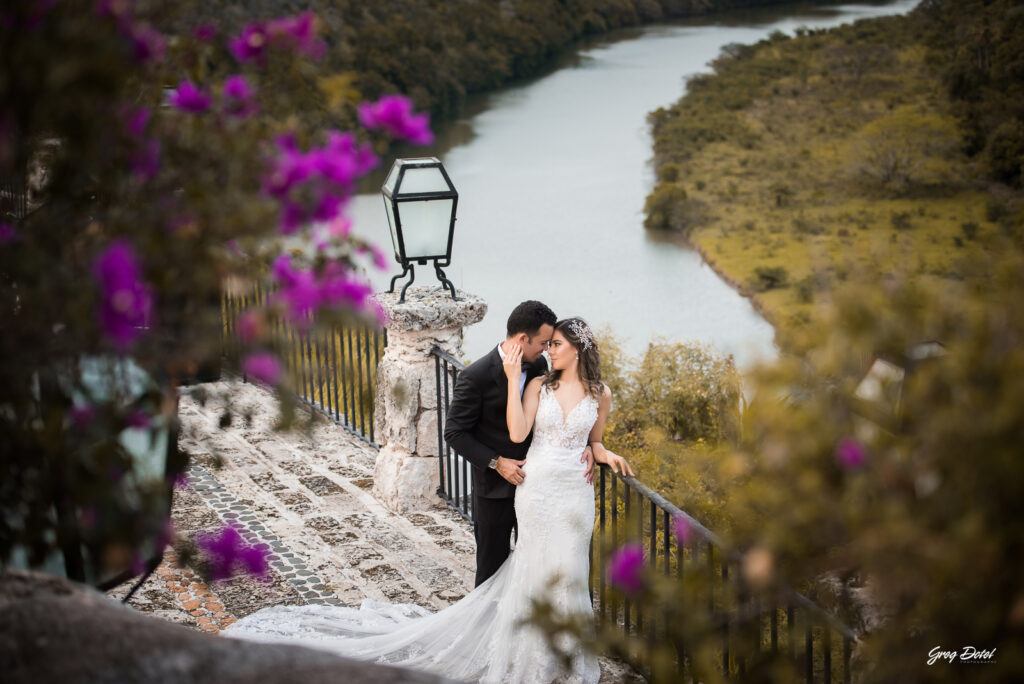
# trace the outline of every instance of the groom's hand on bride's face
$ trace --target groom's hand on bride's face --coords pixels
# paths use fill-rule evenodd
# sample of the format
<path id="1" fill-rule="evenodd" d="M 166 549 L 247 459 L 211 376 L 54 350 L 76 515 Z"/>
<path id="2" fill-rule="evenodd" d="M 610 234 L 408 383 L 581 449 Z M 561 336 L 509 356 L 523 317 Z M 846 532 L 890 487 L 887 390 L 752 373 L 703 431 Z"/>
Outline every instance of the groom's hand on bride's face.
<path id="1" fill-rule="evenodd" d="M 496 470 L 502 477 L 512 484 L 517 486 L 522 483 L 525 478 L 525 473 L 521 467 L 525 462 L 525 460 L 514 460 L 499 456 L 497 462 Z"/>

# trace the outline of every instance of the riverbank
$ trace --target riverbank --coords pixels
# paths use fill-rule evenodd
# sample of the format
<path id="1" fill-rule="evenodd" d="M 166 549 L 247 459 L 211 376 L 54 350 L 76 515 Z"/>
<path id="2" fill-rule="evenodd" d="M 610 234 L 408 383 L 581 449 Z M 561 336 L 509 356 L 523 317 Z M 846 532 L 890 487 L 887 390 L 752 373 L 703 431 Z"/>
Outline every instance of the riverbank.
<path id="1" fill-rule="evenodd" d="M 965 153 L 956 103 L 946 96 L 943 65 L 927 47 L 920 20 L 912 15 L 863 21 L 829 31 L 801 31 L 795 39 L 778 34 L 754 46 L 729 46 L 714 64 L 715 74 L 691 79 L 688 94 L 672 107 L 652 112 L 659 183 L 646 201 L 647 227 L 683 233 L 716 272 L 745 295 L 776 329 L 776 341 L 785 349 L 800 350 L 807 327 L 827 310 L 834 291 L 849 279 L 912 278 L 953 290 L 984 275 L 979 266 L 1019 232 L 1019 191 L 992 180 L 983 164 Z"/>

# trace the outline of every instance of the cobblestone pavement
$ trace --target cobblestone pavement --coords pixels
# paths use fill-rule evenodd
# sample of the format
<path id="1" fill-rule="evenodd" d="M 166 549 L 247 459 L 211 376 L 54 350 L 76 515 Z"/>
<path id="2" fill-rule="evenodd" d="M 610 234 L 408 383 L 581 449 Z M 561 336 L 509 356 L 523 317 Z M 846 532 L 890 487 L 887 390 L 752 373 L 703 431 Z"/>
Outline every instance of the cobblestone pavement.
<path id="1" fill-rule="evenodd" d="M 274 397 L 259 387 L 238 383 L 216 383 L 201 388 L 208 394 L 202 407 L 190 394 L 182 394 L 179 413 L 182 423 L 180 448 L 191 455 L 187 486 L 176 489 L 172 517 L 176 533 L 194 539 L 198 533 L 219 530 L 227 522 L 238 522 L 250 543 L 264 543 L 270 548 L 272 573 L 269 583 L 243 577 L 207 586 L 172 553 L 129 602 L 136 608 L 199 629 L 214 631 L 266 605 L 318 603 L 358 606 L 364 598 L 417 604 L 436 610 L 461 598 L 472 585 L 474 562 L 472 530 L 468 522 L 446 507 L 402 516 L 386 511 L 370 493 L 376 449 L 330 422 L 322 421 L 299 431 L 281 432 L 273 430 L 278 413 Z M 227 394 L 239 415 L 252 415 L 248 423 L 237 415 L 227 429 L 218 428 L 227 403 Z M 109 593 L 116 598 L 127 594 L 127 584 Z"/>
<path id="2" fill-rule="evenodd" d="M 240 576 L 208 586 L 168 548 L 164 561 L 128 603 L 134 608 L 203 631 L 214 632 L 267 605 L 319 603 L 357 607 L 365 598 L 395 602 L 415 603 L 435 611 L 455 602 L 472 588 L 475 560 L 471 525 L 447 506 L 401 516 L 386 510 L 370 493 L 377 449 L 325 419 L 289 433 L 274 430 L 278 407 L 271 393 L 250 384 L 223 382 L 200 386 L 205 398 L 201 404 L 191 391 L 182 394 L 179 412 L 182 424 L 179 448 L 191 454 L 188 483 L 176 489 L 171 517 L 177 534 L 193 539 L 200 533 L 219 530 L 229 521 L 239 524 L 248 542 L 269 546 L 272 572 L 268 582 Z M 602 662 L 603 681 L 623 681 L 628 675 L 613 663 Z M 227 428 L 218 427 L 230 400 L 235 417 Z M 113 598 L 123 598 L 131 586 L 125 583 L 108 593 Z"/>

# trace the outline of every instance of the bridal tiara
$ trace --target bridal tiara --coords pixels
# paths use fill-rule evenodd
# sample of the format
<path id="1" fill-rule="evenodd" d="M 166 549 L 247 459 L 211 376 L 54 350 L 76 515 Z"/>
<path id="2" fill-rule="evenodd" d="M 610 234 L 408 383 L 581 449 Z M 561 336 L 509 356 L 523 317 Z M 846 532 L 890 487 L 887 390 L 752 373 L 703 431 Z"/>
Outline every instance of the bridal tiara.
<path id="1" fill-rule="evenodd" d="M 575 337 L 577 337 L 582 347 L 582 351 L 588 351 L 593 348 L 593 336 L 588 326 L 579 319 L 574 319 L 569 322 L 568 327 Z"/>

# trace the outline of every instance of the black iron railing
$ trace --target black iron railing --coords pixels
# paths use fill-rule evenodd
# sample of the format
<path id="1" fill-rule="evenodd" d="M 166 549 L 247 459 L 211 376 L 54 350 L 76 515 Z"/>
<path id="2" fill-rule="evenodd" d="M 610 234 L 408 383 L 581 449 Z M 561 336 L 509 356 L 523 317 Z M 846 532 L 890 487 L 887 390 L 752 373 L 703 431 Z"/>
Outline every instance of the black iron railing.
<path id="1" fill-rule="evenodd" d="M 737 652 L 750 652 L 750 648 L 735 648 L 748 638 L 757 651 L 786 655 L 808 682 L 850 682 L 850 655 L 855 636 L 851 629 L 803 595 L 791 590 L 767 601 L 742 585 L 741 560 L 711 531 L 635 478 L 616 474 L 603 464 L 598 471 L 595 493 L 596 515 L 594 537 L 590 552 L 591 590 L 596 615 L 602 622 L 618 625 L 624 633 L 652 640 L 659 632 L 658 616 L 643 615 L 641 608 L 607 586 L 603 570 L 612 552 L 626 541 L 642 540 L 649 565 L 677 578 L 694 571 L 707 572 L 708 604 L 722 631 L 719 662 L 722 673 L 742 679 L 747 665 Z M 467 518 L 473 519 L 469 464 L 444 441 L 443 426 L 455 381 L 464 366 L 459 360 L 435 347 L 431 352 L 435 360 L 438 403 L 439 495 Z M 679 517 L 689 524 L 691 539 L 683 548 L 673 531 L 673 521 Z M 681 679 L 689 677 L 689 654 L 684 645 L 676 651 L 676 667 Z M 730 603 L 726 596 L 740 597 Z"/>
<path id="2" fill-rule="evenodd" d="M 659 616 L 644 615 L 639 606 L 607 587 L 603 568 L 610 553 L 625 541 L 643 540 L 649 565 L 679 579 L 689 572 L 707 572 L 708 605 L 722 634 L 718 651 L 721 670 L 732 677 L 743 677 L 747 665 L 737 653 L 756 651 L 787 656 L 807 682 L 850 682 L 850 655 L 855 636 L 852 630 L 807 597 L 786 588 L 768 600 L 744 585 L 741 569 L 742 557 L 728 548 L 715 534 L 635 478 L 612 473 L 607 466 L 600 466 L 595 493 L 597 516 L 591 554 L 591 587 L 596 612 L 602 621 L 619 625 L 626 634 L 651 638 L 659 632 Z M 690 541 L 683 548 L 673 530 L 674 520 L 682 519 L 689 525 Z M 689 675 L 687 651 L 676 653 L 679 675 Z M 747 647 L 735 648 L 747 638 Z"/>
<path id="3" fill-rule="evenodd" d="M 23 180 L 11 177 L 1 177 L 0 182 L 0 222 L 19 222 L 27 216 L 28 210 L 27 193 Z"/>
<path id="4" fill-rule="evenodd" d="M 279 317 L 272 323 L 269 344 L 285 364 L 293 380 L 297 398 L 312 409 L 326 416 L 372 445 L 376 446 L 374 424 L 377 365 L 387 344 L 386 333 L 370 326 L 331 327 L 326 330 L 317 330 L 312 326 L 301 327 Z M 228 286 L 223 297 L 224 343 L 227 362 L 239 371 L 240 343 L 236 327 L 240 315 L 250 307 L 266 305 L 271 292 L 258 285 L 253 288 Z"/>
<path id="5" fill-rule="evenodd" d="M 474 516 L 470 465 L 464 457 L 453 451 L 444 438 L 444 425 L 451 396 L 456 380 L 465 365 L 459 360 L 436 347 L 431 352 L 435 362 L 437 402 L 437 415 L 439 478 L 438 494 L 465 517 L 472 521 Z"/>

